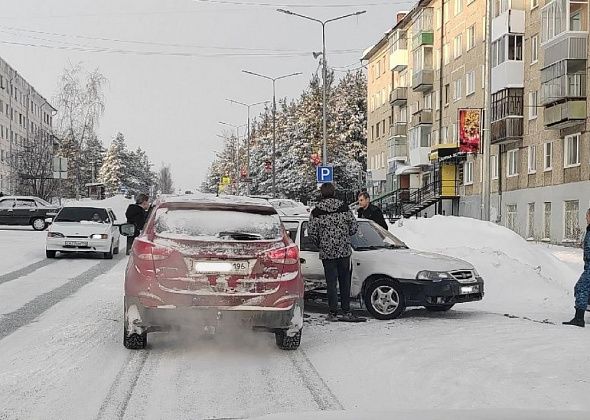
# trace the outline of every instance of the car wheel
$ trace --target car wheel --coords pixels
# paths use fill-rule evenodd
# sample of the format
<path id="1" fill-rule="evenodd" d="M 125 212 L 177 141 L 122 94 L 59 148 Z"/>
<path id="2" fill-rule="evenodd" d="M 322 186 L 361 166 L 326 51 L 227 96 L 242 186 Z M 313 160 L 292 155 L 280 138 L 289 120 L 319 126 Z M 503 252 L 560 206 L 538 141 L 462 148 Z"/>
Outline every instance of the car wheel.
<path id="1" fill-rule="evenodd" d="M 109 252 L 105 252 L 104 255 L 104 259 L 113 259 L 113 253 L 114 253 L 113 249 L 113 245 L 111 242 L 111 247 Z"/>
<path id="2" fill-rule="evenodd" d="M 439 304 L 437 305 L 429 305 L 425 306 L 426 310 L 433 312 L 443 312 L 448 311 L 455 305 L 453 304 Z"/>
<path id="3" fill-rule="evenodd" d="M 123 343 L 125 348 L 133 350 L 139 350 L 147 348 L 147 332 L 144 332 L 141 334 L 134 333 L 129 336 L 125 327 L 124 332 Z"/>
<path id="4" fill-rule="evenodd" d="M 383 278 L 374 281 L 365 289 L 364 300 L 367 309 L 374 318 L 381 320 L 389 320 L 397 318 L 402 314 L 405 308 L 405 300 L 402 289 L 398 283 L 392 279 L 387 278 Z"/>
<path id="5" fill-rule="evenodd" d="M 56 251 L 54 251 L 46 250 L 46 257 L 51 259 L 56 258 Z"/>
<path id="6" fill-rule="evenodd" d="M 118 241 L 113 250 L 113 252 L 115 255 L 119 254 L 119 245 L 120 245 Z"/>
<path id="7" fill-rule="evenodd" d="M 32 226 L 34 230 L 39 231 L 45 230 L 47 226 L 47 224 L 44 219 L 40 218 L 34 218 L 31 222 L 31 226 Z"/>
<path id="8" fill-rule="evenodd" d="M 295 350 L 299 348 L 301 342 L 302 330 L 301 328 L 294 336 L 289 336 L 287 333 L 288 330 L 281 330 L 275 330 L 275 336 L 276 344 L 280 350 Z"/>

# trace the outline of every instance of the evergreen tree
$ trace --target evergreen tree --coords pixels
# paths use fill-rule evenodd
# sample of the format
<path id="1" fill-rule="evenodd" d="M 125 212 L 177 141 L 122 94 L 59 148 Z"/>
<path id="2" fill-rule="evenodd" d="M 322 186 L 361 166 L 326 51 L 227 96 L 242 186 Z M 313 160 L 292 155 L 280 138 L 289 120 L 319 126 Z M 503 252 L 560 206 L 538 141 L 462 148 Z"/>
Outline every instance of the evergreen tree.
<path id="1" fill-rule="evenodd" d="M 126 153 L 126 149 L 125 140 L 123 134 L 118 133 L 108 149 L 100 170 L 99 178 L 105 185 L 106 192 L 107 196 L 113 196 L 119 192 L 125 179 L 126 171 L 125 163 Z"/>

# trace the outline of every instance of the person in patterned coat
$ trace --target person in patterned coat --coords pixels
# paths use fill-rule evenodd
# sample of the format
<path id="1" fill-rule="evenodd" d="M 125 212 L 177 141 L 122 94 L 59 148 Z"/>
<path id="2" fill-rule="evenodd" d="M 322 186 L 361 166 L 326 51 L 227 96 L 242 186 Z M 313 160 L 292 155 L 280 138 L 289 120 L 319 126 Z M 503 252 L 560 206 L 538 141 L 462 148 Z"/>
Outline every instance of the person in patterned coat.
<path id="1" fill-rule="evenodd" d="M 311 239 L 319 248 L 319 257 L 322 261 L 327 285 L 329 312 L 327 319 L 331 321 L 353 321 L 354 317 L 350 310 L 350 258 L 352 253 L 351 238 L 358 231 L 358 223 L 349 207 L 342 201 L 335 198 L 335 188 L 333 184 L 327 183 L 321 186 L 320 190 L 322 199 L 311 212 L 309 223 L 308 232 Z M 338 297 L 337 284 L 339 285 L 342 316 L 338 317 Z"/>

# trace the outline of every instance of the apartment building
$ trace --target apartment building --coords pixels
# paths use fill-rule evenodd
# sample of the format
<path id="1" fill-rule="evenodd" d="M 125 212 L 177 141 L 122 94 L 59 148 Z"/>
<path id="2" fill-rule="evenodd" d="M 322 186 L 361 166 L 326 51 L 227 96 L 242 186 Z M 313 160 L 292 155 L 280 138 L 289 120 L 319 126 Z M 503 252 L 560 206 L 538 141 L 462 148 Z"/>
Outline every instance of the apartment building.
<path id="1" fill-rule="evenodd" d="M 492 102 L 491 107 L 491 218 L 528 238 L 561 243 L 578 240 L 586 209 L 590 206 L 590 153 L 587 114 L 588 0 L 547 0 L 543 5 L 537 0 L 495 0 L 493 8 L 490 57 Z M 392 117 L 387 142 L 388 161 L 386 191 L 379 200 L 384 207 L 401 215 L 452 214 L 478 218 L 482 216 L 483 149 L 465 149 L 461 136 L 460 109 L 483 128 L 486 87 L 486 3 L 481 0 L 422 0 L 387 33 L 392 84 L 390 103 Z M 369 148 L 369 160 L 376 149 Z"/>
<path id="2" fill-rule="evenodd" d="M 17 168 L 19 152 L 26 146 L 35 145 L 40 153 L 51 153 L 53 148 L 52 125 L 55 108 L 39 93 L 15 70 L 4 60 L 0 58 L 0 191 L 6 194 L 15 193 L 19 174 Z"/>

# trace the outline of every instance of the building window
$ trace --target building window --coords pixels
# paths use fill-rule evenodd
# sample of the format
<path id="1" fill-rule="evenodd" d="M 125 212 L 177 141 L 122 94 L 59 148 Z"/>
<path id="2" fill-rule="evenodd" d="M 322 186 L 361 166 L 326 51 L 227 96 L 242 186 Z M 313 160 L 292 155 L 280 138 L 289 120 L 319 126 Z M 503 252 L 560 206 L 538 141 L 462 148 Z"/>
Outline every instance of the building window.
<path id="1" fill-rule="evenodd" d="M 552 170 L 552 142 L 548 142 L 544 144 L 544 171 L 548 171 Z"/>
<path id="2" fill-rule="evenodd" d="M 527 238 L 530 239 L 534 239 L 535 237 L 534 233 L 535 225 L 535 203 L 528 203 L 527 222 Z"/>
<path id="3" fill-rule="evenodd" d="M 469 50 L 473 48 L 475 44 L 475 25 L 473 25 L 467 29 L 467 50 Z"/>
<path id="4" fill-rule="evenodd" d="M 486 76 L 485 65 L 482 65 L 481 68 L 481 85 L 482 89 L 485 89 L 486 80 Z"/>
<path id="5" fill-rule="evenodd" d="M 493 180 L 499 179 L 498 178 L 498 156 L 493 154 L 490 158 L 490 162 L 491 176 Z"/>
<path id="6" fill-rule="evenodd" d="M 528 108 L 529 120 L 534 119 L 538 117 L 538 92 L 536 91 L 532 91 L 530 92 L 529 93 L 529 106 Z"/>
<path id="7" fill-rule="evenodd" d="M 466 96 L 468 96 L 474 93 L 475 93 L 475 71 L 473 70 L 466 74 Z"/>
<path id="8" fill-rule="evenodd" d="M 453 96 L 453 100 L 456 101 L 462 98 L 462 79 L 456 79 L 454 83 Z"/>
<path id="9" fill-rule="evenodd" d="M 449 46 L 448 44 L 444 44 L 443 49 L 443 60 L 445 65 L 449 64 L 450 62 L 449 50 Z"/>
<path id="10" fill-rule="evenodd" d="M 564 167 L 566 168 L 580 165 L 580 152 L 579 148 L 580 138 L 580 134 L 573 134 L 565 137 L 564 148 L 565 146 L 564 155 Z"/>
<path id="11" fill-rule="evenodd" d="M 455 37 L 454 42 L 454 58 L 457 58 L 461 56 L 462 54 L 462 35 L 459 35 Z"/>
<path id="12" fill-rule="evenodd" d="M 517 221 L 517 205 L 515 204 L 509 204 L 508 206 L 507 204 L 506 221 L 506 227 L 511 230 L 516 231 Z"/>
<path id="13" fill-rule="evenodd" d="M 537 63 L 538 59 L 538 43 L 539 39 L 538 34 L 531 36 L 531 64 Z"/>
<path id="14" fill-rule="evenodd" d="M 444 87 L 444 100 L 445 106 L 447 106 L 449 105 L 450 97 L 450 85 L 448 84 L 447 83 Z"/>
<path id="15" fill-rule="evenodd" d="M 427 94 L 424 97 L 424 109 L 430 110 L 433 109 L 433 94 L 432 92 Z"/>
<path id="16" fill-rule="evenodd" d="M 513 177 L 518 175 L 518 149 L 508 150 L 507 157 L 508 162 L 507 169 L 507 176 L 509 177 Z"/>
<path id="17" fill-rule="evenodd" d="M 473 183 L 473 162 L 466 162 L 464 165 L 464 185 L 472 185 Z"/>
<path id="18" fill-rule="evenodd" d="M 463 8 L 463 0 L 455 0 L 454 5 L 454 15 L 456 16 L 462 12 Z"/>
<path id="19" fill-rule="evenodd" d="M 574 200 L 572 201 L 565 201 L 564 222 L 564 239 L 571 241 L 578 241 L 580 232 L 579 225 L 579 201 Z"/>
<path id="20" fill-rule="evenodd" d="M 381 60 L 378 60 L 377 63 L 377 67 L 376 78 L 380 78 L 381 74 Z"/>
<path id="21" fill-rule="evenodd" d="M 543 222 L 544 226 L 543 239 L 547 240 L 551 238 L 551 221 L 552 203 L 550 202 L 545 202 L 544 205 Z"/>
<path id="22" fill-rule="evenodd" d="M 536 146 L 532 145 L 528 147 L 528 173 L 531 174 L 536 173 Z"/>

